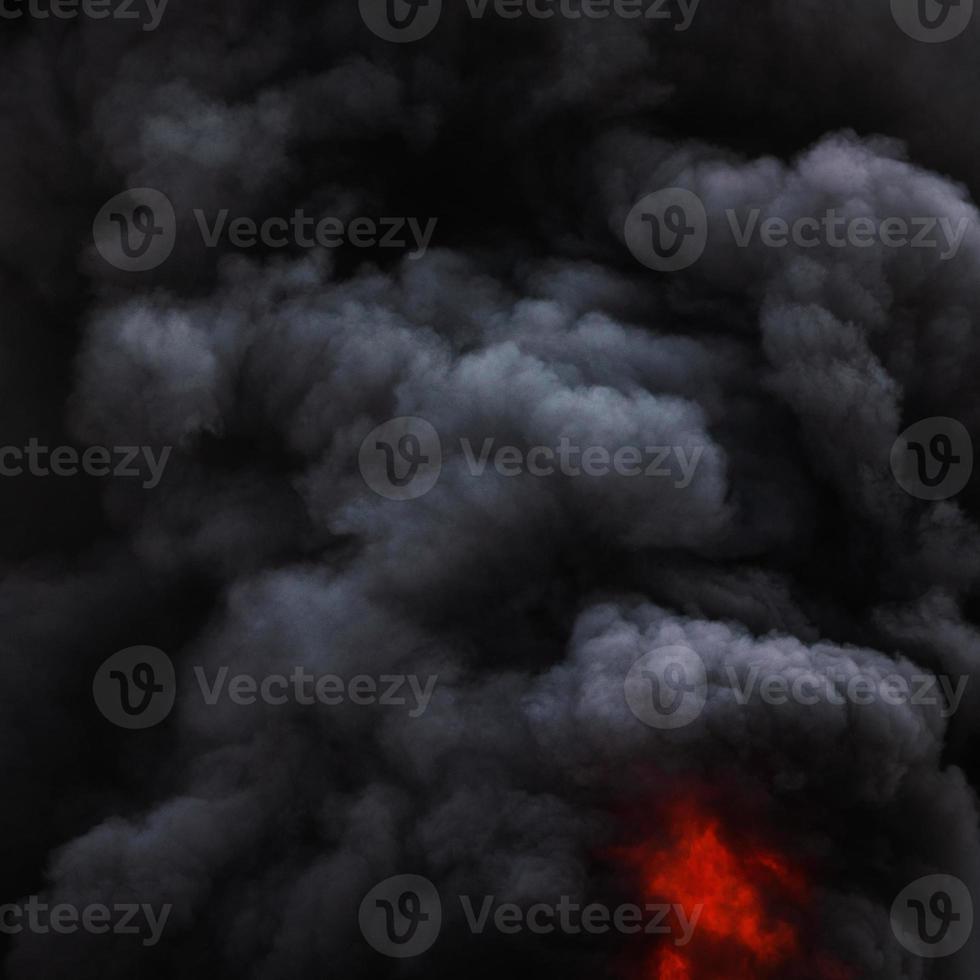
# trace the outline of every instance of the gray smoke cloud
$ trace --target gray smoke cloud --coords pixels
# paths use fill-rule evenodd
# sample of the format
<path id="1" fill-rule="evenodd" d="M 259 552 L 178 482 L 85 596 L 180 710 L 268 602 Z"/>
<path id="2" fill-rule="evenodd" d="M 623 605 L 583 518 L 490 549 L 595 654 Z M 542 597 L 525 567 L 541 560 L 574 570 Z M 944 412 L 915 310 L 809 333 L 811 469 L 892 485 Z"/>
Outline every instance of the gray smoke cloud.
<path id="1" fill-rule="evenodd" d="M 455 895 L 489 895 L 520 904 L 635 896 L 602 859 L 609 848 L 668 835 L 660 810 L 690 786 L 715 788 L 733 841 L 752 830 L 808 868 L 814 892 L 800 935 L 850 971 L 812 977 L 974 979 L 980 964 L 977 941 L 947 959 L 921 959 L 897 941 L 889 915 L 898 892 L 926 874 L 953 874 L 980 895 L 976 745 L 980 540 L 974 484 L 947 501 L 916 500 L 894 478 L 889 458 L 898 435 L 921 418 L 947 417 L 978 433 L 980 271 L 974 107 L 980 25 L 942 46 L 919 43 L 899 30 L 886 4 L 702 2 L 687 31 L 655 20 L 475 19 L 454 3 L 429 38 L 396 45 L 373 36 L 353 3 L 192 5 L 172 0 L 154 32 L 120 21 L 11 21 L 4 33 L 0 269 L 6 295 L 0 376 L 10 397 L 3 445 L 172 447 L 158 487 L 123 479 L 2 478 L 0 493 L 12 526 L 3 552 L 0 752 L 6 777 L 4 902 L 169 908 L 157 945 L 123 934 L 21 932 L 5 938 L 8 977 L 391 976 L 546 968 L 584 976 L 631 975 L 657 945 L 626 937 L 582 946 L 470 935 Z M 427 250 L 204 247 L 195 214 L 228 215 L 438 218 Z M 206 674 L 438 677 L 424 713 L 379 706 L 206 703 L 194 667 Z M 962 232 L 954 255 L 915 247 L 775 248 L 731 234 L 753 212 L 789 223 L 833 210 L 852 219 L 934 219 Z M 114 728 L 92 703 L 92 676 L 115 651 L 143 643 L 165 651 L 177 667 L 176 707 L 165 723 L 143 732 Z M 429 877 L 444 899 L 443 935 L 426 956 L 398 961 L 373 951 L 357 926 L 360 901 L 384 878 L 409 873 Z M 177 213 L 174 253 L 153 271 L 126 273 L 105 262 L 92 240 L 93 217 L 114 194 L 141 186 L 164 192 Z M 711 229 L 703 256 L 682 273 L 653 273 L 630 255 L 623 227 L 637 200 L 670 186 L 697 194 Z M 493 446 L 670 447 L 660 477 L 474 474 L 465 448 Z M 358 465 L 362 443 L 381 423 L 406 416 L 427 420 L 440 436 L 439 482 L 417 500 L 390 500 L 372 491 Z M 676 646 L 695 651 L 705 669 L 704 707 L 685 728 L 657 730 L 632 712 L 623 688 L 637 661 Z M 949 700 L 779 703 L 739 693 L 753 676 L 836 689 L 851 679 L 964 682 Z"/>

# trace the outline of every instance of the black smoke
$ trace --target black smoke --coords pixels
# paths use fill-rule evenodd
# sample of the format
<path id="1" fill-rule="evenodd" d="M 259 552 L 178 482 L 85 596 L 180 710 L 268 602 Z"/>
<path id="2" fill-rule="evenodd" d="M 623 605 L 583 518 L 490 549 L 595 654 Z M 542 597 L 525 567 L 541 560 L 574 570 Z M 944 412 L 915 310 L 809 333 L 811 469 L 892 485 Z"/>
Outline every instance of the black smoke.
<path id="1" fill-rule="evenodd" d="M 811 937 L 865 978 L 975 978 L 980 960 L 976 941 L 950 960 L 918 960 L 896 943 L 888 920 L 892 898 L 913 879 L 940 871 L 980 886 L 976 690 L 980 644 L 980 494 L 974 481 L 953 500 L 928 504 L 904 493 L 888 467 L 895 437 L 922 417 L 950 416 L 980 434 L 980 234 L 977 229 L 980 19 L 945 45 L 919 44 L 897 29 L 885 0 L 703 0 L 688 31 L 660 21 L 473 18 L 455 1 L 425 40 L 394 45 L 372 35 L 353 0 L 170 2 L 156 31 L 117 20 L 13 20 L 0 23 L 0 78 L 3 445 L 174 446 L 160 486 L 93 478 L 3 478 L 0 695 L 2 902 L 172 903 L 173 913 L 158 947 L 97 935 L 7 937 L 8 977 L 360 977 L 534 971 L 613 977 L 631 943 L 470 937 L 454 910 L 437 947 L 420 960 L 384 960 L 363 941 L 356 916 L 363 895 L 389 875 L 425 874 L 445 896 L 490 894 L 523 904 L 613 892 L 600 854 L 637 828 L 626 814 L 671 794 L 678 775 L 746 797 L 812 869 L 820 894 Z M 714 240 L 693 268 L 667 276 L 638 265 L 622 240 L 625 216 L 641 196 L 674 185 L 697 192 L 714 223 L 751 206 L 789 220 L 846 205 L 872 217 L 932 215 L 970 223 L 956 261 L 912 249 L 780 251 Z M 430 420 L 447 446 L 482 443 L 682 446 L 704 452 L 693 481 L 472 477 L 455 451 L 431 494 L 400 504 L 371 493 L 358 470 L 358 447 L 374 426 L 399 415 Z M 192 665 L 254 673 L 439 674 L 432 706 L 418 719 L 398 710 L 209 707 L 193 696 Z M 192 210 L 254 216 L 310 214 L 437 217 L 433 247 L 416 259 L 394 250 L 202 247 Z M 725 671 L 758 666 L 786 676 L 931 672 L 971 677 L 963 705 L 949 720 L 934 706 L 737 705 Z M 111 653 L 144 643 L 169 653 L 181 686 L 169 721 L 145 733 L 114 729 L 92 704 L 92 675 Z M 684 732 L 654 732 L 629 713 L 622 686 L 632 663 L 659 644 L 695 648 L 710 672 L 707 710 Z M 172 200 L 179 220 L 173 257 L 152 272 L 124 273 L 107 264 L 92 244 L 92 220 L 106 201 L 128 187 L 156 187 Z"/>

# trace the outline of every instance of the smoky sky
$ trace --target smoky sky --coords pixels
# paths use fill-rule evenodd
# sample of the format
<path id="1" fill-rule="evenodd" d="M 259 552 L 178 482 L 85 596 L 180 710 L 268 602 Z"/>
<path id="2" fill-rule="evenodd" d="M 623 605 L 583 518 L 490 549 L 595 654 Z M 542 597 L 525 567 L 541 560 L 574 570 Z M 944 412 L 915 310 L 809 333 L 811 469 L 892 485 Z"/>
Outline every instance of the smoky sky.
<path id="1" fill-rule="evenodd" d="M 974 200 L 980 192 L 980 14 L 957 38 L 931 45 L 900 31 L 887 0 L 701 0 L 686 30 L 673 19 L 475 18 L 454 0 L 424 39 L 393 44 L 369 30 L 355 0 L 170 2 L 152 31 L 139 20 L 24 17 L 0 21 L 0 276 L 4 297 L 0 352 L 4 446 L 145 447 L 170 453 L 159 485 L 109 477 L 2 476 L 0 715 L 2 902 L 172 905 L 160 943 L 148 948 L 130 936 L 23 932 L 2 937 L 8 978 L 500 976 L 502 971 L 633 977 L 639 941 L 469 935 L 452 895 L 489 895 L 517 904 L 631 897 L 605 856 L 615 845 L 664 834 L 659 807 L 691 786 L 713 787 L 733 836 L 751 824 L 809 869 L 816 893 L 802 935 L 864 978 L 974 980 L 980 961 L 975 940 L 947 959 L 919 959 L 895 940 L 891 902 L 914 879 L 944 872 L 980 894 L 976 743 L 980 735 L 980 483 L 944 500 L 920 500 L 897 483 L 888 460 L 898 435 L 922 419 L 949 418 L 980 434 L 980 227 Z M 192 671 L 439 677 L 424 715 L 388 707 L 205 704 Z M 771 248 L 727 234 L 729 210 L 792 221 L 836 209 L 877 219 L 931 217 L 965 229 L 954 257 L 926 248 Z M 289 219 L 296 211 L 319 216 L 437 219 L 426 249 L 208 244 L 194 215 Z M 460 445 L 676 447 L 697 464 L 684 486 L 675 455 L 670 478 L 473 476 Z M 936 704 L 739 704 L 732 681 L 755 669 L 778 677 L 938 676 L 969 679 L 955 714 Z M 360 900 L 386 877 L 425 875 L 442 893 L 446 920 L 438 943 L 419 959 L 386 959 L 358 929 Z M 143 644 L 166 652 L 177 668 L 176 707 L 162 724 L 137 732 L 111 724 L 92 701 L 93 676 L 111 654 Z M 714 233 L 691 267 L 665 274 L 639 264 L 624 241 L 624 221 L 641 197 L 674 186 L 698 195 Z M 402 502 L 373 493 L 359 467 L 359 448 L 375 427 L 402 416 L 424 419 L 439 433 L 446 459 L 430 493 Z M 651 649 L 694 649 L 708 671 L 705 709 L 686 729 L 659 732 L 635 718 L 623 694 L 630 667 Z M 113 268 L 93 242 L 93 220 L 107 201 L 130 188 L 155 188 L 173 202 L 174 252 L 148 272 Z"/>

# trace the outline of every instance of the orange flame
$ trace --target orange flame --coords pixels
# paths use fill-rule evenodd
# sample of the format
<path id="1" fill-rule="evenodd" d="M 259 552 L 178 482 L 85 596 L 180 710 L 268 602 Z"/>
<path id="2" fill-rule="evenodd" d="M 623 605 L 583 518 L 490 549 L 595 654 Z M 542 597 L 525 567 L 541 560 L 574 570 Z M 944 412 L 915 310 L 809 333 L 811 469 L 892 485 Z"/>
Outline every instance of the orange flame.
<path id="1" fill-rule="evenodd" d="M 682 906 L 688 920 L 702 908 L 689 946 L 666 945 L 656 950 L 645 973 L 646 980 L 753 980 L 792 976 L 804 980 L 849 980 L 852 972 L 836 960 L 807 948 L 800 936 L 800 925 L 812 900 L 812 890 L 803 872 L 784 856 L 753 841 L 734 847 L 725 838 L 721 820 L 690 799 L 674 805 L 669 814 L 670 840 L 667 846 L 645 844 L 618 851 L 640 876 L 647 898 Z"/>

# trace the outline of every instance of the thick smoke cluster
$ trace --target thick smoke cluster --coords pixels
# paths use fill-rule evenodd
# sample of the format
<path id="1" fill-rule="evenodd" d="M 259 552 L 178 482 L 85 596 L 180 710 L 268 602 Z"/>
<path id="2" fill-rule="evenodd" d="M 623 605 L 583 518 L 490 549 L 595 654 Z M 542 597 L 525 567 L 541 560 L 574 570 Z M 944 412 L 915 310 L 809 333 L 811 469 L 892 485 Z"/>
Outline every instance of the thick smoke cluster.
<path id="1" fill-rule="evenodd" d="M 91 480 L 0 480 L 8 531 L 3 549 L 0 750 L 5 777 L 3 901 L 173 903 L 164 940 L 149 951 L 124 937 L 20 935 L 6 941 L 6 975 L 22 978 L 413 976 L 446 970 L 490 977 L 513 967 L 612 976 L 621 949 L 472 938 L 449 903 L 444 937 L 424 961 L 383 961 L 357 931 L 360 898 L 388 875 L 425 874 L 447 895 L 487 894 L 522 903 L 596 895 L 602 849 L 659 829 L 639 816 L 688 780 L 763 802 L 768 823 L 813 871 L 820 895 L 809 932 L 862 977 L 974 979 L 980 964 L 977 942 L 949 961 L 918 960 L 894 941 L 888 917 L 892 898 L 914 878 L 955 873 L 980 896 L 976 779 L 980 534 L 975 484 L 953 500 L 929 504 L 905 494 L 888 467 L 895 437 L 921 417 L 950 416 L 978 434 L 980 272 L 977 24 L 942 48 L 916 43 L 896 29 L 886 2 L 704 2 L 686 33 L 657 21 L 474 20 L 451 4 L 433 35 L 412 45 L 387 44 L 367 31 L 355 3 L 172 3 L 156 32 L 115 21 L 14 21 L 3 24 L 2 351 L 6 444 L 175 446 L 161 486 Z M 790 220 L 836 207 L 871 217 L 934 215 L 970 224 L 955 262 L 926 249 L 740 248 L 722 236 L 684 274 L 659 275 L 638 265 L 622 241 L 625 217 L 643 195 L 676 185 L 698 193 L 713 224 L 746 207 Z M 459 451 L 449 451 L 438 486 L 421 499 L 396 503 L 371 492 L 358 470 L 358 448 L 375 425 L 403 415 L 431 421 L 444 443 L 670 445 L 704 452 L 689 487 L 668 480 L 472 477 Z M 412 215 L 440 219 L 432 247 L 419 259 L 380 252 L 203 248 L 190 214 Z M 429 711 L 208 706 L 194 696 L 190 664 L 250 673 L 438 674 Z M 928 705 L 739 705 L 728 672 L 757 668 L 786 676 L 933 672 L 972 678 L 953 718 Z M 139 643 L 166 650 L 181 685 L 173 718 L 147 733 L 113 729 L 91 704 L 92 674 L 112 652 Z M 104 263 L 91 242 L 93 215 L 124 187 L 160 188 L 181 216 L 174 256 L 154 272 L 127 275 Z M 631 714 L 622 687 L 632 663 L 659 644 L 695 648 L 708 667 L 708 706 L 686 730 L 655 732 Z"/>

